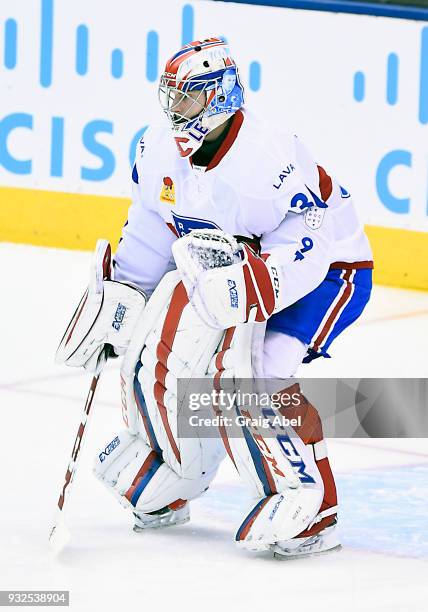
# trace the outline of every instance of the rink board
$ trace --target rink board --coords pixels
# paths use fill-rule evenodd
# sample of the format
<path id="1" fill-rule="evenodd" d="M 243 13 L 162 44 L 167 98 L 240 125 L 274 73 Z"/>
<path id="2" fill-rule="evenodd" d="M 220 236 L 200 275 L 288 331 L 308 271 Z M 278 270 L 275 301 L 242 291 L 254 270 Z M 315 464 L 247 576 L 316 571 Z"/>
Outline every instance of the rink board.
<path id="1" fill-rule="evenodd" d="M 3 0 L 0 4 L 0 28 L 4 33 L 4 44 L 0 52 L 0 77 L 3 86 L 0 130 L 0 240 L 89 251 L 101 235 L 116 243 L 126 216 L 136 146 L 147 127 L 163 121 L 156 88 L 167 57 L 184 43 L 221 33 L 229 41 L 245 91 L 245 108 L 274 124 L 279 130 L 299 135 L 317 161 L 353 196 L 374 249 L 376 282 L 403 287 L 428 289 L 428 272 L 423 268 L 428 252 L 427 165 L 428 95 L 428 22 L 414 20 L 200 0 L 158 0 L 155 5 L 128 0 L 121 3 L 48 0 L 29 2 Z"/>
<path id="2" fill-rule="evenodd" d="M 126 220 L 130 200 L 125 198 L 100 196 L 14 188 L 0 188 L 0 240 L 4 241 L 62 248 L 84 250 L 92 250 L 99 237 L 110 239 L 114 249 L 118 245 L 121 229 Z M 375 265 L 375 283 L 407 288 L 428 290 L 428 270 L 426 264 L 426 255 L 428 251 L 428 233 L 370 225 L 366 225 L 366 230 L 373 249 Z"/>

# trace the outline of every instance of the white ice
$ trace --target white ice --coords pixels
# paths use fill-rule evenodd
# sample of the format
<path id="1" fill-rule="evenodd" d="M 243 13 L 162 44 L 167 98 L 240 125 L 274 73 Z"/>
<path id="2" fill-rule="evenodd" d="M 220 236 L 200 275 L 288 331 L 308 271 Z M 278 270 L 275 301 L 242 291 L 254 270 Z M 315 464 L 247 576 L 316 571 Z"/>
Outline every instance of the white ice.
<path id="1" fill-rule="evenodd" d="M 234 547 L 233 535 L 248 507 L 248 495 L 227 460 L 222 464 L 219 475 L 206 495 L 192 503 L 192 520 L 188 525 L 134 535 L 131 518 L 91 475 L 92 456 L 122 428 L 117 363 L 112 363 L 103 375 L 70 504 L 68 520 L 73 541 L 58 558 L 50 555 L 47 544 L 52 518 L 91 376 L 53 364 L 54 351 L 85 285 L 90 254 L 17 245 L 0 244 L 2 282 L 0 328 L 1 348 L 0 394 L 0 590 L 69 589 L 72 610 L 204 610 L 270 610 L 423 612 L 428 610 L 428 445 L 426 439 L 329 440 L 329 453 L 338 484 L 341 508 L 340 521 L 343 550 L 339 553 L 279 563 L 265 554 L 248 554 Z M 299 373 L 306 376 L 393 377 L 427 377 L 428 293 L 376 287 L 371 303 L 358 323 L 335 342 L 330 360 L 317 360 Z"/>

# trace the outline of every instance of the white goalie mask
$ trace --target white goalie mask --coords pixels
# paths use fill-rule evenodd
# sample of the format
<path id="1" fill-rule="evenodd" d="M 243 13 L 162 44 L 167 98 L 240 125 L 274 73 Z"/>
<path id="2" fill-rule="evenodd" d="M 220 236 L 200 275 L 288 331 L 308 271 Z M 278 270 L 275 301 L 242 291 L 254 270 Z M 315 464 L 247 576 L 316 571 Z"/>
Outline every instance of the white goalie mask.
<path id="1" fill-rule="evenodd" d="M 170 122 L 174 137 L 181 156 L 188 157 L 198 150 L 207 134 L 226 121 L 244 104 L 244 94 L 235 63 L 231 56 L 225 40 L 221 38 L 211 38 L 203 41 L 196 41 L 184 46 L 168 60 L 165 70 L 160 79 L 159 90 L 160 103 Z"/>

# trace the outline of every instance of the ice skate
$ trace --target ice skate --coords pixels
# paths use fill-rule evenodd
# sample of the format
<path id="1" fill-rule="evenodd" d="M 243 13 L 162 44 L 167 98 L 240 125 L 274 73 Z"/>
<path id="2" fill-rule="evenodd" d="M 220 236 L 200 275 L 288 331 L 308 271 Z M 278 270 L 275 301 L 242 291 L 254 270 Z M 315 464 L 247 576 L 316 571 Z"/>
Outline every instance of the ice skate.
<path id="1" fill-rule="evenodd" d="M 282 560 L 294 559 L 302 557 L 341 550 L 341 545 L 338 537 L 336 520 L 332 525 L 328 526 L 318 533 L 308 537 L 296 538 L 286 541 L 280 541 L 271 546 L 275 558 Z"/>
<path id="2" fill-rule="evenodd" d="M 188 502 L 184 506 L 176 510 L 171 509 L 167 506 L 155 512 L 145 514 L 141 513 L 133 513 L 135 518 L 135 523 L 133 529 L 134 532 L 138 533 L 144 530 L 149 529 L 163 528 L 175 525 L 179 525 L 187 523 L 190 519 L 190 508 Z"/>

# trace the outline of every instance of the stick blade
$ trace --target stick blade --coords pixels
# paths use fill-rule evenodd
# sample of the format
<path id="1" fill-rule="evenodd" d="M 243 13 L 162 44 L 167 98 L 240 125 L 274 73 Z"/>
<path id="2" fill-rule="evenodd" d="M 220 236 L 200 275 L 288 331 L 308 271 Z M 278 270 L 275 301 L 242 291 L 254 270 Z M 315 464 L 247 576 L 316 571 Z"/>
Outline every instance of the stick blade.
<path id="1" fill-rule="evenodd" d="M 49 538 L 49 545 L 52 551 L 55 555 L 60 553 L 65 547 L 69 542 L 71 538 L 71 534 L 65 522 L 64 518 L 61 513 L 60 513 L 51 531 Z"/>

